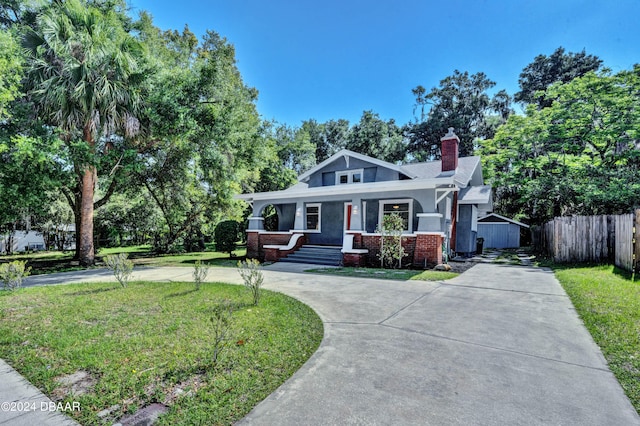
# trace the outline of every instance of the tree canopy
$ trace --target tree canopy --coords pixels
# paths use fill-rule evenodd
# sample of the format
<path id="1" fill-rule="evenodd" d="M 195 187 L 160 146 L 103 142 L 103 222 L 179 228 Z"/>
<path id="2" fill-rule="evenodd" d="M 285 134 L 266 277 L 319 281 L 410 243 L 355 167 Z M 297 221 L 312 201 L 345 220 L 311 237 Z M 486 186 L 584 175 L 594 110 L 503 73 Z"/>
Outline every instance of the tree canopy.
<path id="1" fill-rule="evenodd" d="M 517 217 L 525 217 L 538 225 L 555 216 L 577 214 L 612 214 L 626 212 L 640 204 L 640 65 L 631 70 L 615 74 L 590 72 L 567 83 L 556 82 L 541 95 L 541 99 L 550 106 L 539 109 L 536 104 L 530 104 L 524 116 L 512 115 L 504 126 L 500 127 L 493 139 L 485 142 L 482 151 L 486 174 L 496 190 L 496 210 Z"/>
<path id="2" fill-rule="evenodd" d="M 564 47 L 559 47 L 549 56 L 541 54 L 535 57 L 534 61 L 525 67 L 521 73 L 518 81 L 520 89 L 514 96 L 515 101 L 527 104 L 535 104 L 540 108 L 551 106 L 551 100 L 541 95 L 550 85 L 556 82 L 566 83 L 591 71 L 596 71 L 602 66 L 602 60 L 595 56 L 586 54 L 585 50 L 579 53 L 565 52 Z"/>
<path id="3" fill-rule="evenodd" d="M 471 74 L 455 70 L 453 74 L 440 81 L 440 86 L 432 88 L 428 93 L 423 86 L 418 86 L 412 91 L 416 99 L 414 114 L 420 108 L 420 115 L 417 122 L 408 124 L 404 129 L 408 139 L 409 154 L 420 162 L 440 158 L 440 138 L 447 133 L 448 127 L 453 127 L 460 140 L 460 156 L 473 156 L 477 140 L 492 137 L 497 123 L 501 123 L 511 112 L 509 96 L 502 90 L 491 98 L 487 91 L 496 85 L 483 73 Z M 491 121 L 489 117 L 492 112 L 498 114 L 498 120 Z"/>

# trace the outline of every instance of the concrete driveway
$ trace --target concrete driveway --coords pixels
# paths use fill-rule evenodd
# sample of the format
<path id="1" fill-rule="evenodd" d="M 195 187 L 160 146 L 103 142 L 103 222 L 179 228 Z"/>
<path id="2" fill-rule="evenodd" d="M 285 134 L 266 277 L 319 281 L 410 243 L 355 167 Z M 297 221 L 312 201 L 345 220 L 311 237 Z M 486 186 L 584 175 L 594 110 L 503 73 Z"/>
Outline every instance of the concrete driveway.
<path id="1" fill-rule="evenodd" d="M 300 370 L 238 424 L 245 425 L 457 425 L 640 425 L 640 419 L 609 369 L 600 351 L 577 316 L 567 296 L 551 272 L 537 268 L 488 264 L 479 264 L 455 279 L 442 283 L 386 281 L 298 273 L 300 266 L 277 264 L 265 269 L 266 287 L 295 297 L 314 308 L 324 322 L 325 336 L 320 348 Z M 191 268 L 140 268 L 134 278 L 164 280 L 191 280 Z M 240 283 L 240 278 L 234 269 L 217 268 L 210 273 L 211 279 Z M 70 272 L 63 281 L 88 281 L 88 275 Z M 31 277 L 28 284 L 45 284 L 48 278 Z M 60 275 L 47 283 L 61 280 Z"/>

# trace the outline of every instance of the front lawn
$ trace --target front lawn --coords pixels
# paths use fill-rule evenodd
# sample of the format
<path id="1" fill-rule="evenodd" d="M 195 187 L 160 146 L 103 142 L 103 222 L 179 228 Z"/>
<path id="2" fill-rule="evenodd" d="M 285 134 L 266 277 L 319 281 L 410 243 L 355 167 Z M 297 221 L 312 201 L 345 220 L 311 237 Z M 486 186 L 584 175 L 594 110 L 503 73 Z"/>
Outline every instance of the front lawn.
<path id="1" fill-rule="evenodd" d="M 363 268 L 345 267 L 339 267 L 337 268 L 318 268 L 305 271 L 310 272 L 342 276 L 372 278 L 395 280 L 411 280 L 434 281 L 441 281 L 453 278 L 460 274 L 453 272 L 427 270 L 425 271 L 416 270 L 396 269 Z"/>
<path id="2" fill-rule="evenodd" d="M 628 274 L 612 266 L 562 266 L 554 265 L 555 273 L 592 336 L 601 349 L 610 367 L 637 411 L 640 413 L 640 281 L 632 282 Z"/>
<path id="3" fill-rule="evenodd" d="M 323 336 L 323 327 L 320 319 L 309 307 L 285 295 L 265 291 L 258 307 L 251 306 L 251 296 L 243 286 L 205 282 L 197 292 L 193 283 L 168 283 L 134 282 L 124 289 L 113 283 L 95 283 L 20 289 L 16 292 L 0 291 L 0 356 L 55 401 L 80 403 L 82 409 L 71 414 L 82 424 L 111 424 L 122 417 L 152 403 L 162 403 L 169 407 L 168 413 L 161 418 L 160 424 L 229 424 L 240 419 L 295 372 L 317 348 Z M 226 348 L 221 352 L 217 362 L 213 361 L 216 334 L 214 328 L 215 308 L 223 303 L 233 308 Z"/>
<path id="4" fill-rule="evenodd" d="M 233 258 L 227 253 L 212 251 L 170 254 L 161 255 L 153 253 L 150 244 L 133 246 L 106 248 L 99 249 L 96 258 L 98 267 L 104 257 L 111 254 L 126 253 L 135 265 L 146 266 L 193 266 L 197 260 L 209 265 L 219 267 L 236 267 L 238 260 L 246 256 L 246 247 L 240 246 L 234 252 Z M 74 252 L 66 252 L 52 251 L 48 252 L 20 253 L 8 256 L 0 256 L 0 262 L 6 261 L 21 260 L 27 261 L 27 265 L 32 267 L 31 274 L 35 275 L 87 269 L 78 265 L 77 261 L 73 261 Z"/>

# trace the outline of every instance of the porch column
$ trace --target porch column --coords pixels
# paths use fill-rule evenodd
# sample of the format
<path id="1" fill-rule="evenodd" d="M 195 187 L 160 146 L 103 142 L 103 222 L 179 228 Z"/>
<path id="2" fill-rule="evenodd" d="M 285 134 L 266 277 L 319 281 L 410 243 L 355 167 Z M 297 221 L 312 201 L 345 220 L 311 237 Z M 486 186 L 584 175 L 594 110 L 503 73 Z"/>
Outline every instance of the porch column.
<path id="1" fill-rule="evenodd" d="M 362 203 L 360 198 L 353 198 L 352 201 L 352 205 L 350 223 L 350 230 L 355 231 L 362 231 L 363 227 L 363 215 L 364 213 L 362 209 Z"/>
<path id="2" fill-rule="evenodd" d="M 249 221 L 247 230 L 264 230 L 264 218 L 261 217 L 261 212 L 264 207 L 264 203 L 260 203 L 254 202 L 253 205 L 253 209 L 252 216 L 248 218 Z"/>
<path id="3" fill-rule="evenodd" d="M 418 221 L 418 232 L 441 232 L 441 220 L 443 216 L 442 214 L 433 212 L 435 213 L 417 213 Z"/>
<path id="4" fill-rule="evenodd" d="M 301 201 L 297 201 L 296 204 L 295 218 L 294 225 L 294 230 L 301 231 L 305 229 L 304 218 L 305 214 L 304 207 L 304 203 Z"/>

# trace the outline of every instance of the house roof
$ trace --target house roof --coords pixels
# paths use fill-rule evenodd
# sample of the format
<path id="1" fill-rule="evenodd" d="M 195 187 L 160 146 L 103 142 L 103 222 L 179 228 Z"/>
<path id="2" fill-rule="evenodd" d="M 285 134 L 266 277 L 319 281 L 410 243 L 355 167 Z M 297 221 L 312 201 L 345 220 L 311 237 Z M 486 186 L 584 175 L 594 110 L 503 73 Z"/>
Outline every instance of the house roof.
<path id="1" fill-rule="evenodd" d="M 467 188 L 473 176 L 480 164 L 480 157 L 462 157 L 458 159 L 458 166 L 455 172 L 441 172 L 442 162 L 438 161 L 397 165 L 344 149 L 335 154 L 298 177 L 298 183 L 287 189 L 278 191 L 240 195 L 236 198 L 251 201 L 256 200 L 287 199 L 302 197 L 349 194 L 356 192 L 362 194 L 386 191 L 402 191 L 416 189 L 434 188 L 441 185 L 454 185 L 460 188 Z M 402 180 L 361 183 L 356 186 L 350 185 L 312 187 L 308 185 L 309 177 L 323 168 L 340 158 L 344 156 L 354 158 L 396 171 L 409 177 L 411 179 Z M 485 186 L 483 190 L 472 191 L 468 196 L 469 204 L 486 204 L 490 202 L 491 186 Z"/>
<path id="2" fill-rule="evenodd" d="M 403 170 L 405 170 L 413 174 L 418 178 L 423 179 L 431 179 L 445 177 L 449 177 L 453 174 L 449 172 L 442 172 L 442 161 L 437 161 L 418 163 L 411 163 L 402 165 Z M 453 175 L 456 183 L 463 187 L 467 186 L 480 162 L 480 156 L 472 156 L 470 157 L 460 157 L 458 160 L 458 167 Z"/>
<path id="3" fill-rule="evenodd" d="M 458 197 L 458 204 L 489 204 L 491 201 L 491 185 L 482 185 L 480 186 L 469 186 L 461 190 Z"/>
<path id="4" fill-rule="evenodd" d="M 417 177 L 412 172 L 405 170 L 403 166 L 399 166 L 394 164 L 361 154 L 345 149 L 343 149 L 299 176 L 298 180 L 302 182 L 306 181 L 310 176 L 333 162 L 340 157 L 351 157 L 393 170 L 406 175 L 411 178 Z"/>
<path id="5" fill-rule="evenodd" d="M 478 219 L 478 222 L 485 223 L 506 222 L 510 223 L 515 224 L 522 227 L 529 228 L 529 225 L 513 220 L 495 213 L 492 213 Z"/>

